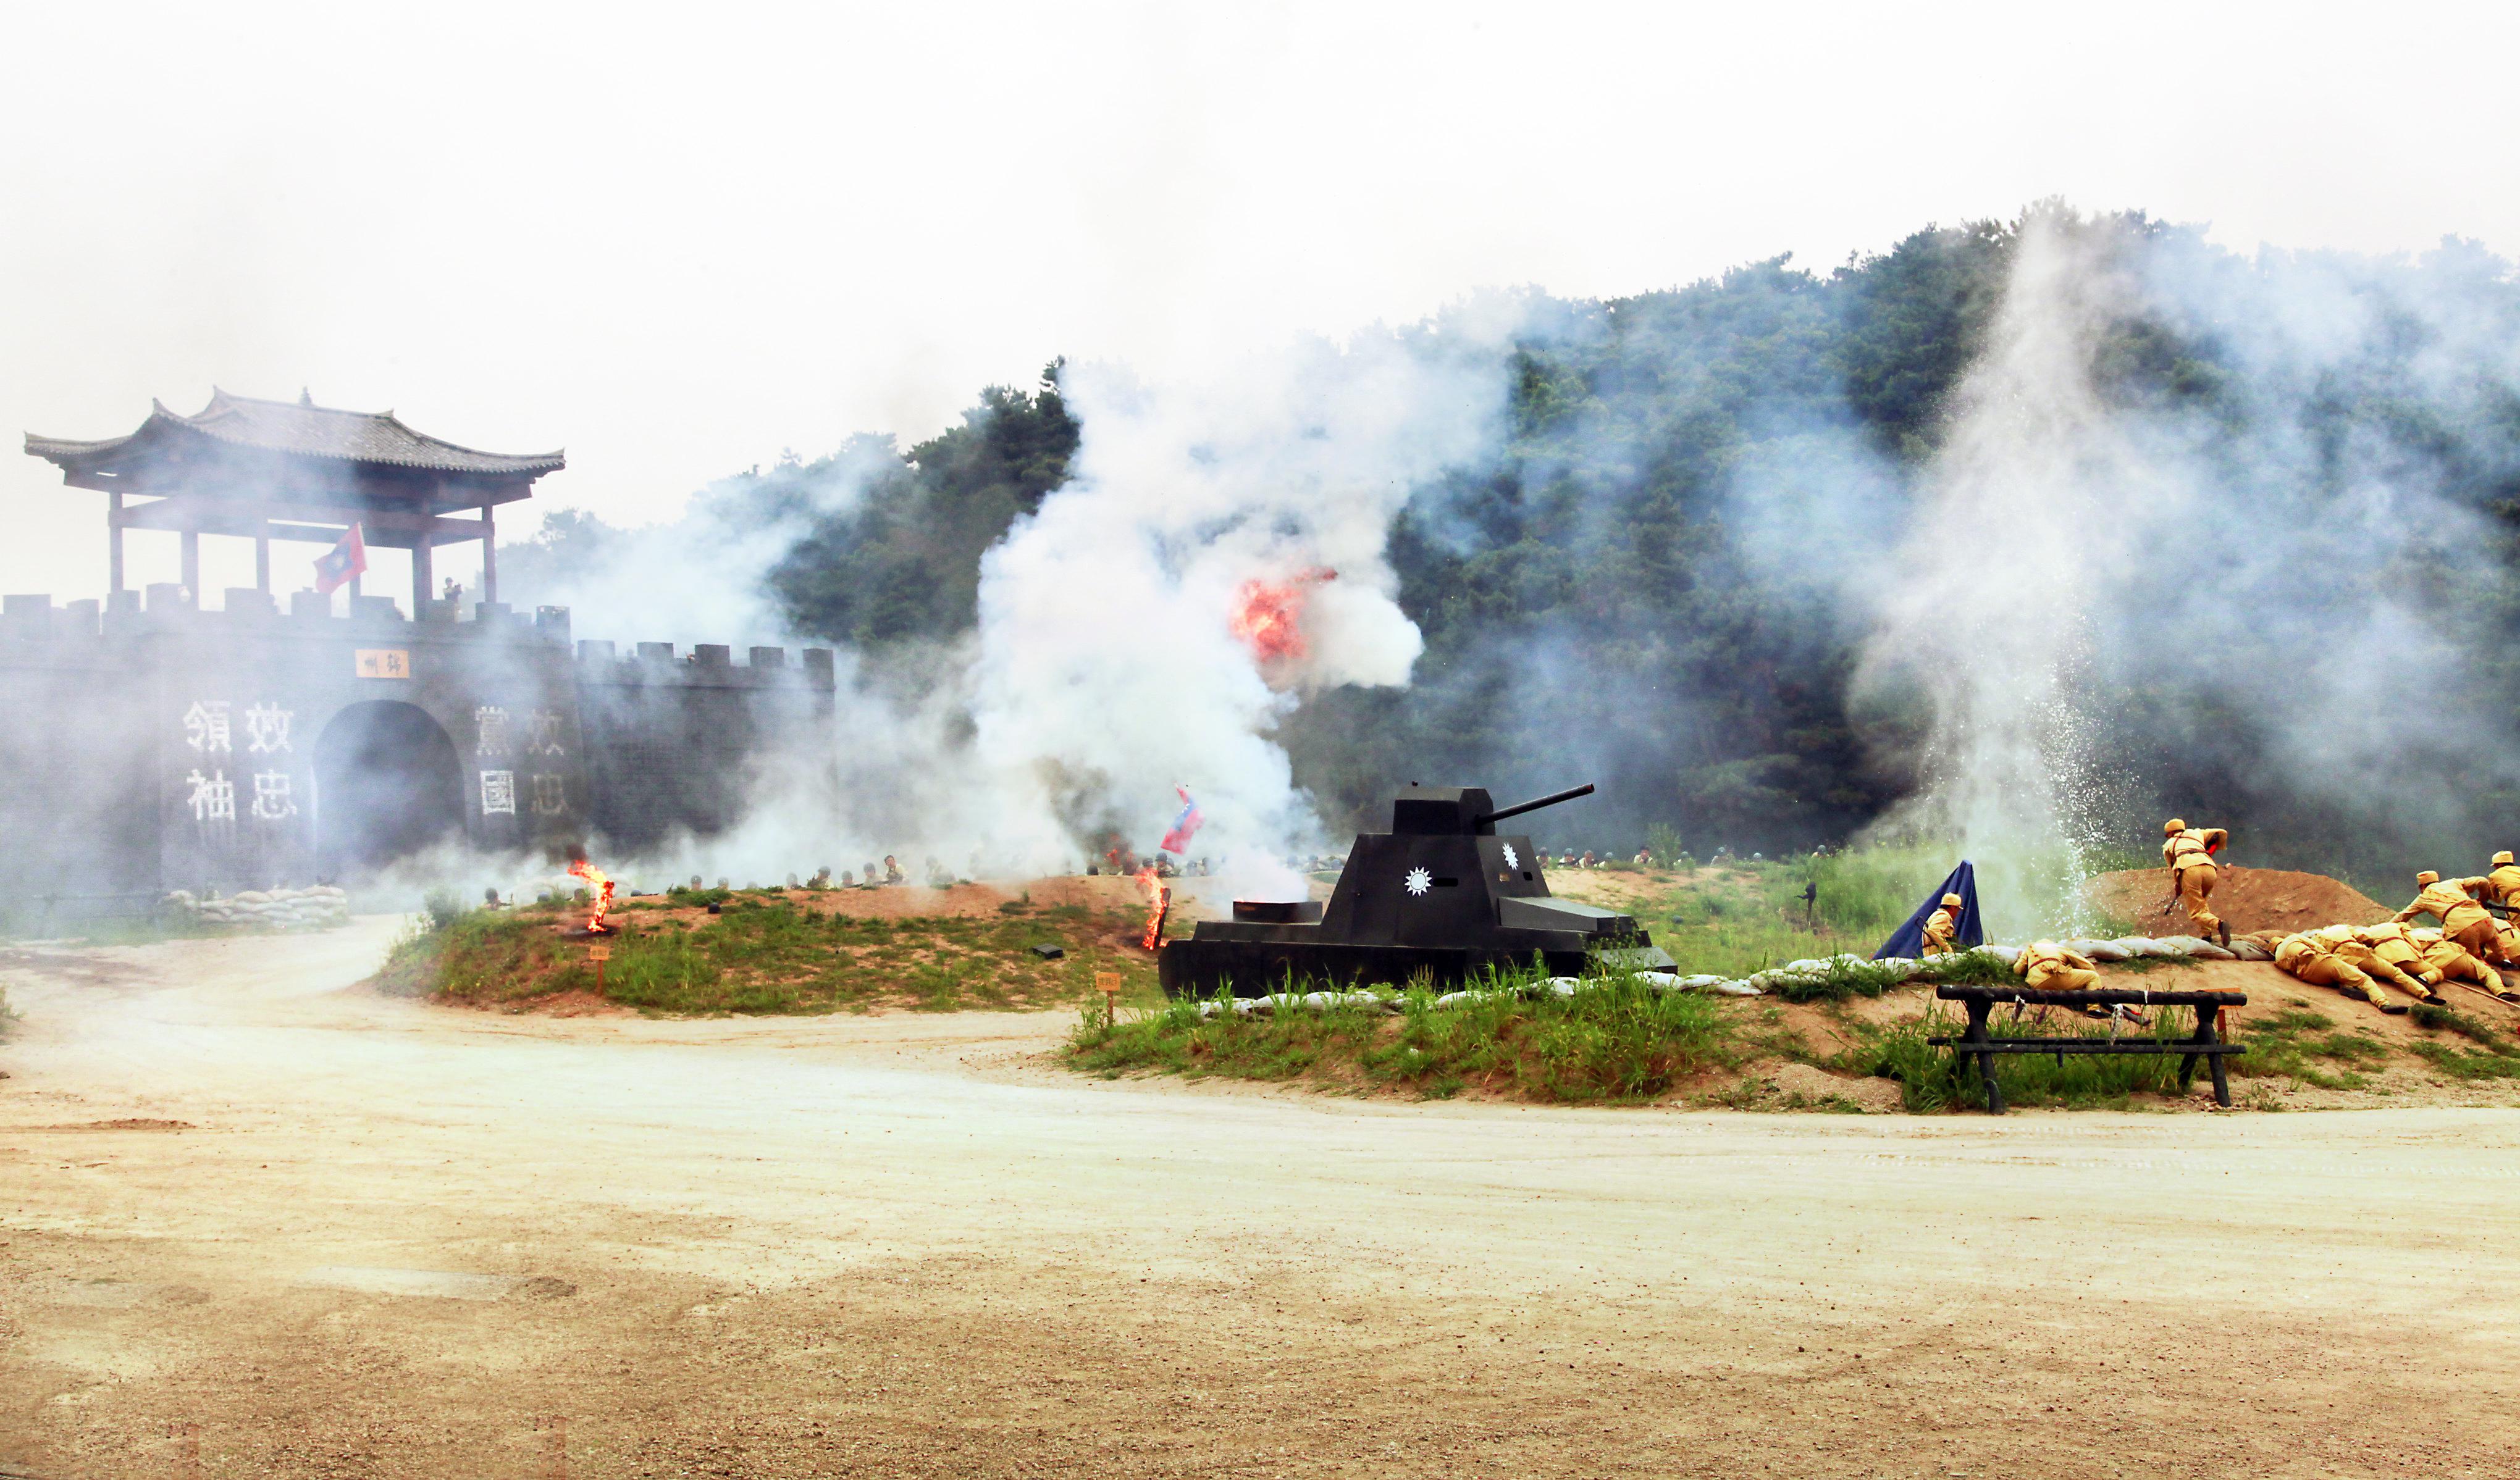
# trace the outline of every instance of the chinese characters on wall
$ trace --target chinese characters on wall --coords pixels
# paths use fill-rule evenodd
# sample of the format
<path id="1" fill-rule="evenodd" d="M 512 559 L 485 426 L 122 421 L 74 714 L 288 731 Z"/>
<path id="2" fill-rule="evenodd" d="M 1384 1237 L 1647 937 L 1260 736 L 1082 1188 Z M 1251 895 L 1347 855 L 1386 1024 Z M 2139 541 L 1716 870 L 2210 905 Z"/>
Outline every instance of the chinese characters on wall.
<path id="1" fill-rule="evenodd" d="M 481 815 L 518 816 L 519 796 L 518 767 L 564 755 L 565 715 L 553 710 L 532 710 L 523 714 L 519 742 L 518 718 L 502 705 L 479 705 L 473 711 L 475 749 Z M 527 771 L 522 795 L 535 816 L 562 817 L 568 812 L 565 779 L 562 773 Z"/>
<path id="2" fill-rule="evenodd" d="M 180 722 L 185 744 L 200 758 L 184 779 L 188 791 L 185 803 L 199 825 L 234 825 L 238 820 L 239 784 L 228 775 L 233 766 L 250 788 L 246 816 L 257 823 L 274 824 L 297 815 L 291 724 L 294 712 L 267 701 L 250 704 L 243 713 L 245 744 L 240 761 L 232 706 L 229 701 L 197 699 L 183 713 Z"/>

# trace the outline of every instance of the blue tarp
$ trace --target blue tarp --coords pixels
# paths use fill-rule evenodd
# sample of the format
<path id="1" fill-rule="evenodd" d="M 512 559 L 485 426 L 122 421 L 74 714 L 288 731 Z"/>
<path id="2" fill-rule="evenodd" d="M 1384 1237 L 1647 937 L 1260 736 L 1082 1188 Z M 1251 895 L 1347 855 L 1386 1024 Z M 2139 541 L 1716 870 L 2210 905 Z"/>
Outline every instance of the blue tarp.
<path id="1" fill-rule="evenodd" d="M 1954 940 L 1957 948 L 1969 949 L 1983 944 L 1985 939 L 1974 882 L 1973 864 L 1964 860 L 1925 900 L 1875 955 L 1874 960 L 1917 957 L 1922 949 L 1922 927 L 1947 894 L 1958 895 L 1963 902 L 1957 919 Z"/>

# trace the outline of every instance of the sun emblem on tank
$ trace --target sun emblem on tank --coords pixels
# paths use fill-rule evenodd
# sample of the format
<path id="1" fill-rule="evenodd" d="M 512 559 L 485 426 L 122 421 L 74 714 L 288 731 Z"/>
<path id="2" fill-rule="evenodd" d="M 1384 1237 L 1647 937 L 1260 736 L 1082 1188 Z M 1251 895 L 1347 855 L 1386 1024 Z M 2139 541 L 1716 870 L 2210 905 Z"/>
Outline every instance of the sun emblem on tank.
<path id="1" fill-rule="evenodd" d="M 1516 850 L 1511 843 L 1502 845 L 1502 855 L 1508 870 L 1519 870 L 1519 862 Z"/>
<path id="2" fill-rule="evenodd" d="M 1409 871 L 1403 881 L 1404 888 L 1411 896 L 1421 896 L 1427 893 L 1431 885 L 1431 876 L 1426 869 L 1419 867 Z"/>

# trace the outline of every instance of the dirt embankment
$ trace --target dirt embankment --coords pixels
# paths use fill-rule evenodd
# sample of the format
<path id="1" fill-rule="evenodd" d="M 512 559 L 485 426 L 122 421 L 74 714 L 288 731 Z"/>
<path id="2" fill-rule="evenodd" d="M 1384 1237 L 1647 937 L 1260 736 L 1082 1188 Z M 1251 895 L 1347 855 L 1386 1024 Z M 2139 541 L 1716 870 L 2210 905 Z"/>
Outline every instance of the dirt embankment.
<path id="1" fill-rule="evenodd" d="M 2313 874 L 2224 865 L 2218 869 L 2219 877 L 2211 898 L 2214 911 L 2237 934 L 2273 929 L 2295 931 L 2341 923 L 2369 923 L 2388 918 L 2394 911 L 2334 878 Z M 2132 921 L 2143 934 L 2182 933 L 2186 926 L 2183 910 L 2163 911 L 2171 889 L 2166 868 L 2101 874 L 2087 883 L 2087 896 L 2094 907 L 2114 919 Z"/>
<path id="2" fill-rule="evenodd" d="M 1062 875 L 1019 881 L 961 882 L 945 887 L 911 884 L 807 890 L 765 891 L 815 914 L 839 915 L 855 919 L 987 918 L 1000 914 L 1000 906 L 1020 901 L 1042 910 L 1080 906 L 1094 913 L 1144 911 L 1148 901 L 1144 887 L 1128 875 Z M 1221 879 L 1192 877 L 1169 879 L 1175 918 L 1222 918 L 1229 904 Z M 621 906 L 666 906 L 666 895 L 624 896 Z M 691 908 L 663 913 L 697 916 L 705 912 Z"/>

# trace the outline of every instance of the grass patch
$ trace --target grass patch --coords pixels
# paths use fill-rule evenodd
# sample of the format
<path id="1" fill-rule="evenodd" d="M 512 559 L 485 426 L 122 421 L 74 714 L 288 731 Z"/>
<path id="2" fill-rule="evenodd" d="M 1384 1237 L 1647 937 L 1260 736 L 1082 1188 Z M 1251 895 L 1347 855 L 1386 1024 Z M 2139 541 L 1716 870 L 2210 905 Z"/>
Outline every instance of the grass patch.
<path id="1" fill-rule="evenodd" d="M 1691 869 L 1666 889 L 1640 899 L 1630 911 L 1686 972 L 1711 972 L 1738 978 L 1790 961 L 1851 954 L 1868 958 L 1946 876 L 1955 861 L 1948 848 L 1883 846 L 1785 860 L 1732 860 Z M 2094 937 L 2154 933 L 2122 920 L 2102 919 L 2092 925 Z"/>
<path id="2" fill-rule="evenodd" d="M 2452 1045 L 2430 1041 L 2417 1041 L 2408 1047 L 2425 1059 L 2433 1070 L 2453 1079 L 2468 1081 L 2520 1079 L 2520 1056 L 2498 1052 L 2465 1050 Z"/>
<path id="3" fill-rule="evenodd" d="M 2455 1033 L 2482 1047 L 2475 1050 L 2432 1040 L 2417 1040 L 2408 1047 L 2425 1060 L 2433 1070 L 2452 1079 L 2468 1081 L 2520 1079 L 2520 1053 L 2514 1053 L 2509 1036 L 2495 1025 L 2452 1009 L 2420 1003 L 2411 1009 L 2410 1019 L 2428 1031 Z"/>
<path id="4" fill-rule="evenodd" d="M 2233 1079 L 2288 1077 L 2325 1090 L 2361 1089 L 2366 1072 L 2385 1066 L 2392 1051 L 2377 1039 L 2344 1029 L 2317 1010 L 2297 1006 L 2252 1019 L 2232 1036 L 2249 1051 L 2226 1059 L 2228 1075 Z M 1907 1109 L 1923 1112 L 1983 1106 L 1984 1091 L 1975 1062 L 1925 1041 L 1936 1036 L 1958 1036 L 1965 1030 L 1965 1015 L 1936 1003 L 1916 1021 L 1858 1029 L 1860 1044 L 1830 1066 L 1891 1078 L 1901 1085 Z M 2060 1105 L 2069 1108 L 2127 1108 L 2137 1094 L 2179 1095 L 2179 1055 L 2068 1055 L 2060 1064 L 2052 1055 L 2009 1054 L 1998 1057 L 1997 1076 L 2008 1104 Z M 2055 1009 L 2043 1025 L 2033 1013 L 2016 1022 L 2001 1010 L 1989 1021 L 1992 1036 L 2107 1038 L 2107 1025 Z M 2171 1043 L 2193 1033 L 2191 1009 L 2164 1009 L 2148 1029 L 2120 1031 Z M 2488 1066 L 2472 1066 L 2462 1077 L 2520 1077 L 2520 1058 L 2471 1054 L 2512 1064 L 2512 1075 L 2498 1075 Z M 2417 1044 L 2427 1057 L 2458 1053 L 2444 1046 Z"/>
<path id="5" fill-rule="evenodd" d="M 817 911 L 808 892 L 683 890 L 666 903 L 716 904 L 721 914 L 697 917 L 629 910 L 615 916 L 601 994 L 609 1001 L 656 1013 L 809 1013 L 895 1007 L 933 1010 L 1044 1008 L 1074 1002 L 1092 990 L 1096 971 L 1118 971 L 1129 1001 L 1159 1001 L 1152 964 L 1143 956 L 1109 950 L 1100 939 L 1134 915 L 1097 916 L 1081 907 L 989 917 L 865 918 Z M 563 936 L 583 916 L 566 901 L 507 911 L 434 910 L 393 949 L 378 980 L 385 989 L 483 1006 L 524 1002 L 561 993 L 599 991 L 587 941 Z M 1060 946 L 1066 958 L 1045 962 L 1032 948 Z"/>
<path id="6" fill-rule="evenodd" d="M 1090 1010 L 1068 1043 L 1067 1059 L 1074 1068 L 1113 1075 L 1134 1070 L 1389 1089 L 1440 1099 L 1470 1090 L 1549 1102 L 1632 1102 L 1659 1098 L 1695 1074 L 1736 1062 L 1741 1057 L 1736 1027 L 1716 999 L 1650 990 L 1625 974 L 1601 973 L 1572 997 L 1551 992 L 1545 973 L 1527 969 L 1493 973 L 1476 984 L 1491 995 L 1438 1008 L 1434 991 L 1421 985 L 1389 998 L 1400 1010 L 1378 1004 L 1285 1009 L 1265 1016 L 1220 1009 L 1202 1018 L 1198 1003 L 1184 1000 L 1110 1022 Z"/>
<path id="7" fill-rule="evenodd" d="M 1899 1082 L 1907 1109 L 1919 1113 L 1984 1106 L 1984 1092 L 1976 1062 L 1926 1041 L 1934 1036 L 1958 1036 L 1965 1030 L 1965 1016 L 1936 1002 L 1918 1019 L 1894 1025 L 1862 1027 L 1847 1066 Z M 2068 1108 L 2128 1108 L 2137 1094 L 2180 1095 L 2178 1057 L 2151 1055 L 2047 1055 L 2016 1054 L 1997 1057 L 1997 1078 L 2007 1104 L 2019 1106 L 2058 1105 Z M 1999 1011 L 1988 1026 L 1996 1039 L 2030 1037 L 2104 1039 L 2110 1036 L 2107 1025 L 2055 1009 L 2042 1022 L 2034 1011 L 2015 1021 Z M 2120 1029 L 2119 1038 L 2141 1036 L 2169 1042 L 2194 1032 L 2185 1009 L 2162 1009 L 2147 1029 Z"/>

